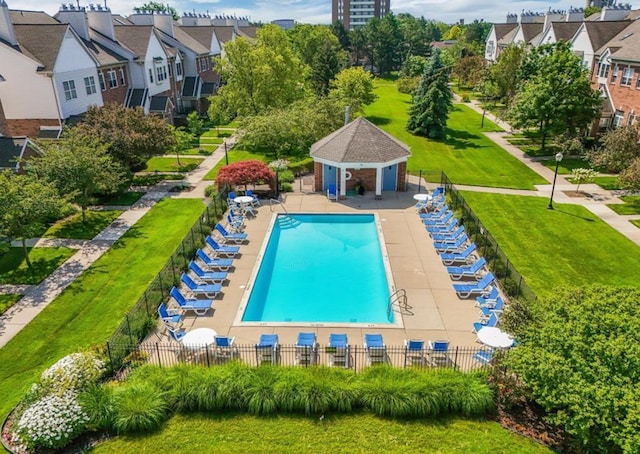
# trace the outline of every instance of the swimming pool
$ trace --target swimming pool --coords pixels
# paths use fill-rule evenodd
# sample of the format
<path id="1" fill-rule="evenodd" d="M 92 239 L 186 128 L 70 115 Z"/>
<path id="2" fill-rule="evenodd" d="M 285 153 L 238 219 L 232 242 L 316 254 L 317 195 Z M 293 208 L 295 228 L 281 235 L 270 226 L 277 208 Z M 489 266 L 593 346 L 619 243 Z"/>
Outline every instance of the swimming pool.
<path id="1" fill-rule="evenodd" d="M 239 314 L 241 324 L 251 323 L 266 324 L 364 324 L 368 326 L 381 324 L 392 325 L 397 323 L 393 311 L 387 312 L 388 298 L 394 287 L 379 220 L 375 214 L 292 214 L 274 216 L 258 262 L 242 301 Z"/>

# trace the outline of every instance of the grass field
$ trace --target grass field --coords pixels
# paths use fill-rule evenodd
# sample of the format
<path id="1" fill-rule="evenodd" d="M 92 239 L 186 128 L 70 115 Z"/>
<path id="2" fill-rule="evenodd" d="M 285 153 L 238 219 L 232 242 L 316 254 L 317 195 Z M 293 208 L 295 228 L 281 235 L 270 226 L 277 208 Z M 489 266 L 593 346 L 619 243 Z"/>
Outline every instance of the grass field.
<path id="1" fill-rule="evenodd" d="M 22 295 L 14 294 L 0 294 L 0 315 L 7 311 L 11 307 L 22 297 Z"/>
<path id="2" fill-rule="evenodd" d="M 548 200 L 544 198 L 482 193 L 464 191 L 462 195 L 484 225 L 495 238 L 509 259 L 535 292 L 540 295 L 552 293 L 560 286 L 576 286 L 595 283 L 610 285 L 640 286 L 638 271 L 640 267 L 640 247 L 609 226 L 585 208 L 577 205 L 554 203 L 555 210 L 547 210 Z"/>
<path id="3" fill-rule="evenodd" d="M 180 157 L 180 165 L 175 157 L 152 157 L 146 164 L 144 171 L 149 172 L 188 172 L 196 168 L 201 163 L 203 159 L 190 157 Z"/>
<path id="4" fill-rule="evenodd" d="M 579 158 L 566 158 L 559 162 L 558 169 L 558 174 L 571 174 L 573 169 L 582 168 L 592 168 L 586 160 Z M 544 165 L 551 170 L 555 170 L 556 161 L 552 159 L 548 160 L 542 161 L 543 165 Z"/>
<path id="5" fill-rule="evenodd" d="M 619 198 L 625 202 L 624 204 L 612 204 L 606 205 L 620 215 L 631 215 L 640 214 L 640 196 L 622 196 Z"/>
<path id="6" fill-rule="evenodd" d="M 262 154 L 258 154 L 247 151 L 234 148 L 228 151 L 228 156 L 230 164 L 235 162 L 252 159 L 261 161 L 266 162 L 270 161 L 269 157 Z M 212 181 L 216 178 L 221 167 L 227 164 L 224 158 L 215 165 L 205 176 L 203 179 L 208 181 Z"/>
<path id="7" fill-rule="evenodd" d="M 421 170 L 429 175 L 433 175 L 431 179 L 439 178 L 440 172 L 444 170 L 453 182 L 459 184 L 525 189 L 534 189 L 534 184 L 544 184 L 546 181 L 482 134 L 482 132 L 502 130 L 486 118 L 484 129 L 480 129 L 481 115 L 463 105 L 455 105 L 449 117 L 447 139 L 443 142 L 433 141 L 409 133 L 406 129 L 411 97 L 398 92 L 394 82 L 378 79 L 376 83 L 377 100 L 365 109 L 365 114 L 368 119 L 409 146 L 413 152 L 408 164 L 409 171 L 416 174 Z"/>
<path id="8" fill-rule="evenodd" d="M 609 190 L 614 190 L 619 189 L 618 178 L 617 176 L 600 176 L 594 178 L 594 183 L 603 188 Z"/>
<path id="9" fill-rule="evenodd" d="M 157 433 L 135 436 L 118 437 L 94 448 L 91 453 L 104 454 L 128 452 L 161 454 L 185 451 L 192 453 L 272 453 L 276 454 L 323 453 L 469 453 L 482 454 L 517 453 L 522 454 L 551 453 L 551 450 L 510 432 L 494 422 L 453 418 L 421 421 L 406 421 L 380 418 L 364 413 L 353 415 L 328 416 L 321 420 L 310 417 L 282 416 L 261 418 L 247 415 L 203 415 L 175 416 Z"/>
<path id="10" fill-rule="evenodd" d="M 62 247 L 56 248 L 28 248 L 29 257 L 32 263 L 32 268 L 28 267 L 24 258 L 24 253 L 22 247 L 11 247 L 7 253 L 0 256 L 0 284 L 31 285 L 38 284 L 76 252 L 74 250 Z"/>
<path id="11" fill-rule="evenodd" d="M 82 213 L 77 213 L 61 222 L 56 223 L 45 232 L 44 237 L 53 238 L 85 239 L 89 240 L 93 238 L 123 213 L 119 210 L 95 211 L 88 210 L 86 213 L 86 222 L 82 223 Z"/>
<path id="12" fill-rule="evenodd" d="M 180 156 L 207 156 L 211 154 L 214 149 L 218 146 L 216 145 L 213 145 L 209 146 L 205 146 L 195 147 L 188 150 L 183 151 Z M 182 157 L 181 160 L 182 162 Z"/>
<path id="13" fill-rule="evenodd" d="M 204 206 L 200 200 L 186 199 L 168 199 L 158 203 L 115 244 L 7 344 L 0 351 L 0 415 L 5 416 L 45 368 L 65 355 L 106 341 L 123 319 L 125 313 L 130 309 L 165 263 L 203 211 Z"/>
<path id="14" fill-rule="evenodd" d="M 104 197 L 99 200 L 98 204 L 103 205 L 131 206 L 139 200 L 146 193 L 137 191 L 129 191 L 124 193 L 113 196 L 108 197 Z"/>
<path id="15" fill-rule="evenodd" d="M 637 227 L 640 228 L 640 220 L 631 220 L 630 222 Z"/>

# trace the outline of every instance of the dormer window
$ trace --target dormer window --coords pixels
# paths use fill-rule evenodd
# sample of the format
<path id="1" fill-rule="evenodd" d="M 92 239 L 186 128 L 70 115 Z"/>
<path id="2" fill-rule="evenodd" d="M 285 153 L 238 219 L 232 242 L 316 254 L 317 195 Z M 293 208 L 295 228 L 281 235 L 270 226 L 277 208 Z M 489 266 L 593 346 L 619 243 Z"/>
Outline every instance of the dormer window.
<path id="1" fill-rule="evenodd" d="M 610 66 L 606 61 L 602 61 L 599 63 L 598 70 L 598 77 L 604 78 L 608 77 Z"/>

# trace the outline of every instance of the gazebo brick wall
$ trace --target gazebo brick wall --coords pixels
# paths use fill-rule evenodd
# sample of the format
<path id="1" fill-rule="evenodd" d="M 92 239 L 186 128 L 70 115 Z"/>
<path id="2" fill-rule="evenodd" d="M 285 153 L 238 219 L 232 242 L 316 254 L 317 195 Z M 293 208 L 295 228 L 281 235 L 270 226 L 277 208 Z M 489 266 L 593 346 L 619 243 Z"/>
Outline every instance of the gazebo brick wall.
<path id="1" fill-rule="evenodd" d="M 400 162 L 398 165 L 397 190 L 399 192 L 405 192 L 407 187 L 407 161 L 403 162 Z"/>
<path id="2" fill-rule="evenodd" d="M 324 190 L 323 189 L 323 164 L 318 162 L 314 162 L 314 180 L 315 190 L 316 192 Z"/>
<path id="3" fill-rule="evenodd" d="M 353 189 L 357 180 L 361 180 L 364 184 L 366 191 L 375 191 L 376 185 L 376 169 L 369 168 L 367 169 L 349 169 L 349 171 L 352 175 L 351 179 L 346 181 L 346 189 L 351 190 Z M 315 191 L 323 191 L 323 164 L 315 161 L 314 166 L 314 179 Z M 405 192 L 406 188 L 406 162 L 400 162 L 398 165 L 397 190 L 399 192 Z M 341 176 L 341 171 L 339 168 L 338 182 Z"/>

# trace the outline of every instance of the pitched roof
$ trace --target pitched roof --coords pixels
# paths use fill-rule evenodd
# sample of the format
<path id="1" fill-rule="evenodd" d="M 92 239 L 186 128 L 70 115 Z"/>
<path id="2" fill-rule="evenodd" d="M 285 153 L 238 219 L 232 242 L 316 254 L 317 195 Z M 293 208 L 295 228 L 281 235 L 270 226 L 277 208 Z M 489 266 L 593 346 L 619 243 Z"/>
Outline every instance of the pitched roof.
<path id="1" fill-rule="evenodd" d="M 496 36 L 496 40 L 499 40 L 503 38 L 510 32 L 516 28 L 518 24 L 516 23 L 503 23 L 501 24 L 494 24 L 494 28 Z"/>
<path id="2" fill-rule="evenodd" d="M 211 45 L 215 31 L 213 26 L 180 26 L 179 28 L 184 32 L 196 40 L 203 46 L 209 49 Z"/>
<path id="3" fill-rule="evenodd" d="M 149 110 L 151 112 L 167 112 L 168 103 L 170 102 L 170 98 L 167 96 L 160 96 L 156 95 L 151 97 L 150 105 Z"/>
<path id="4" fill-rule="evenodd" d="M 240 35 L 250 39 L 256 39 L 257 35 L 258 27 L 252 26 L 239 26 L 238 29 Z"/>
<path id="5" fill-rule="evenodd" d="M 213 26 L 214 30 L 217 37 L 221 45 L 233 39 L 234 31 L 234 26 Z"/>
<path id="6" fill-rule="evenodd" d="M 501 38 L 498 39 L 498 44 L 502 44 L 507 45 L 513 42 L 513 40 L 516 34 L 520 27 L 516 27 L 510 31 L 505 35 Z"/>
<path id="7" fill-rule="evenodd" d="M 174 26 L 173 29 L 173 39 L 179 42 L 184 46 L 192 51 L 198 55 L 209 54 L 209 45 L 204 46 L 197 40 L 189 34 L 182 30 L 180 27 Z M 158 29 L 161 39 L 165 42 L 171 39 L 171 37 L 162 31 Z M 167 43 L 171 46 L 174 44 Z"/>
<path id="8" fill-rule="evenodd" d="M 582 23 L 583 22 L 552 22 L 550 27 L 553 27 L 554 34 L 557 41 L 563 40 L 563 41 L 567 42 L 571 40 Z"/>
<path id="9" fill-rule="evenodd" d="M 37 146 L 30 140 L 26 137 L 0 137 L 0 168 L 7 168 L 19 170 L 21 165 L 19 160 L 23 159 L 25 160 L 37 155 L 40 155 L 41 153 Z"/>
<path id="10" fill-rule="evenodd" d="M 10 11 L 11 20 L 14 25 L 21 24 L 43 24 L 48 25 L 55 24 L 59 24 L 59 21 L 42 11 L 11 10 Z"/>
<path id="11" fill-rule="evenodd" d="M 135 25 L 130 20 L 118 14 L 112 14 L 113 25 Z"/>
<path id="12" fill-rule="evenodd" d="M 127 61 L 126 57 L 119 54 L 93 40 L 89 41 L 81 38 L 82 42 L 89 51 L 89 52 L 98 62 L 100 66 L 104 66 L 114 64 L 122 63 Z"/>
<path id="13" fill-rule="evenodd" d="M 593 22 L 584 22 L 584 25 L 587 31 L 593 50 L 595 51 L 599 49 L 610 40 L 619 33 L 631 23 L 630 21 L 595 21 Z"/>
<path id="14" fill-rule="evenodd" d="M 148 46 L 149 40 L 153 31 L 153 26 L 141 25 L 115 25 L 114 28 L 116 38 L 118 42 L 126 47 L 142 59 L 145 58 Z"/>
<path id="15" fill-rule="evenodd" d="M 640 61 L 640 22 L 636 21 L 633 21 L 625 28 L 595 52 L 596 55 L 600 55 L 608 48 L 611 52 L 611 59 L 616 60 L 632 61 L 635 62 Z"/>
<path id="16" fill-rule="evenodd" d="M 542 32 L 544 24 L 540 23 L 521 23 L 520 26 L 525 43 L 529 43 L 534 37 Z"/>
<path id="17" fill-rule="evenodd" d="M 14 28 L 18 44 L 18 50 L 43 65 L 43 69 L 49 71 L 53 70 L 62 42 L 69 26 L 66 24 L 57 23 L 48 25 L 38 24 L 31 24 L 15 25 Z"/>
<path id="18" fill-rule="evenodd" d="M 386 163 L 401 158 L 407 158 L 411 154 L 408 146 L 386 133 L 363 117 L 360 117 L 330 134 L 312 145 L 310 155 L 315 158 L 319 158 L 338 163 Z"/>

